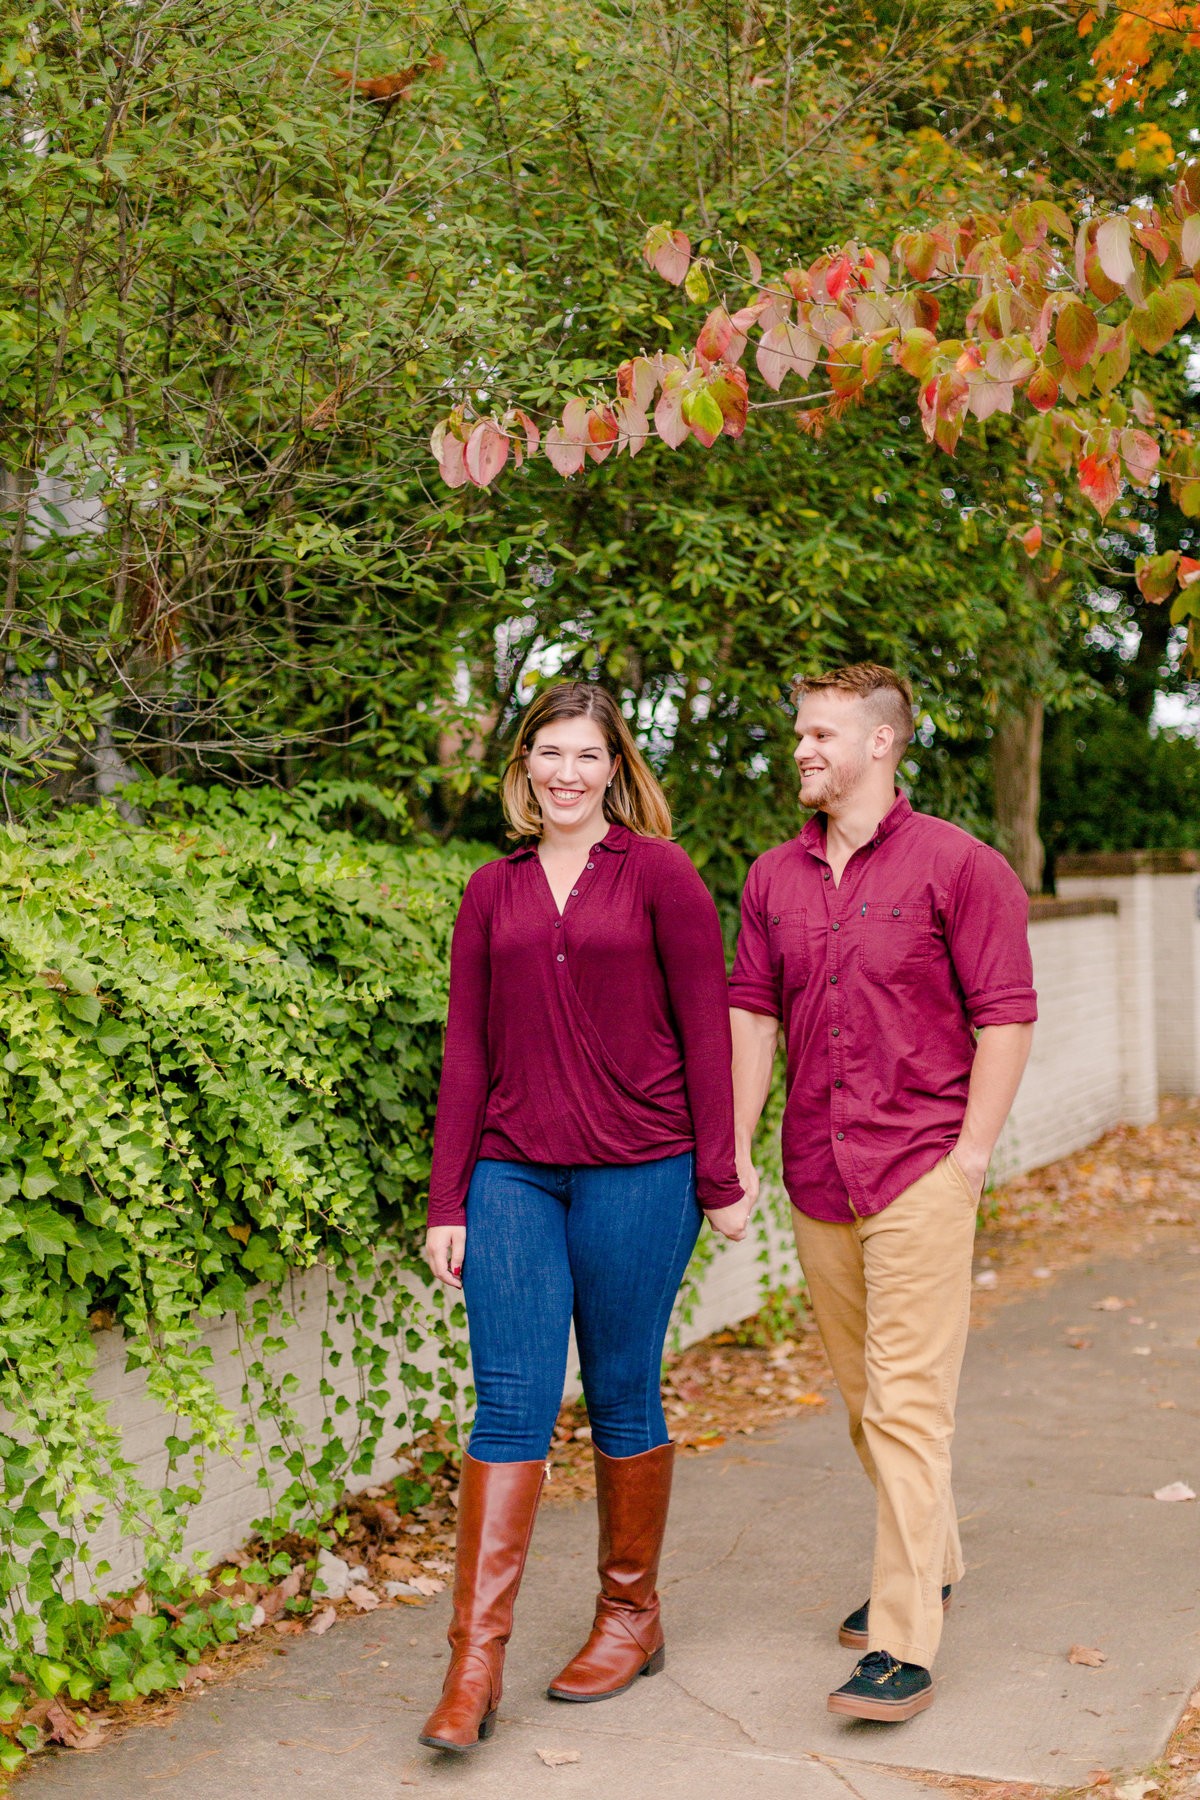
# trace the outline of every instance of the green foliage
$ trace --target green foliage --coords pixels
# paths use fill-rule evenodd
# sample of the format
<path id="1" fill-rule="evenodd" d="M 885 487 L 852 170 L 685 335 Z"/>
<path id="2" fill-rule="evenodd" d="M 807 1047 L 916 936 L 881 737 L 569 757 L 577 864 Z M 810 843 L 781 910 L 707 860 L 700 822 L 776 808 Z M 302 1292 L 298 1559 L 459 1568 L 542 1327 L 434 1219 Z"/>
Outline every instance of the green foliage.
<path id="1" fill-rule="evenodd" d="M 359 842 L 320 823 L 347 793 L 309 788 L 283 800 L 266 790 L 216 796 L 164 782 L 134 796 L 152 823 L 131 827 L 109 808 L 69 810 L 34 833 L 11 828 L 0 834 L 0 989 L 6 1030 L 0 1089 L 4 1173 L 0 1178 L 0 1398 L 7 1435 L 0 1439 L 0 1599 L 4 1620 L 0 1683 L 18 1674 L 81 1696 L 102 1685 L 117 1700 L 172 1684 L 210 1638 L 235 1635 L 238 1618 L 224 1604 L 133 1618 L 131 1631 L 111 1639 L 95 1602 L 71 1598 L 69 1574 L 87 1563 L 87 1540 L 105 1508 L 144 1544 L 150 1590 L 178 1595 L 182 1529 L 203 1488 L 207 1461 L 259 1444 L 265 1539 L 329 1514 L 349 1472 L 371 1468 L 385 1430 L 455 1424 L 456 1375 L 466 1357 L 451 1313 L 426 1301 L 419 1257 L 453 914 L 477 854 Z M 271 1371 L 292 1320 L 283 1290 L 290 1273 L 318 1265 L 328 1280 L 332 1316 L 351 1326 L 358 1404 L 330 1406 L 317 1443 L 307 1443 L 289 1400 L 295 1378 Z M 163 1417 L 170 1467 L 160 1488 L 145 1485 L 91 1387 L 97 1329 L 115 1326 Z M 219 1401 L 199 1338 L 205 1319 L 234 1314 L 246 1345 L 246 1428 Z M 413 1355 L 430 1335 L 440 1347 L 440 1377 L 417 1368 Z M 400 1350 L 402 1394 L 389 1393 L 388 1357 Z M 385 795 L 355 795 L 393 813 Z"/>
<path id="2" fill-rule="evenodd" d="M 1113 705 L 1096 710 L 1068 712 L 1056 720 L 1043 756 L 1042 832 L 1050 854 L 1152 848 L 1200 848 L 1200 746 L 1194 738 L 1166 731 L 1152 734 L 1145 723 Z"/>

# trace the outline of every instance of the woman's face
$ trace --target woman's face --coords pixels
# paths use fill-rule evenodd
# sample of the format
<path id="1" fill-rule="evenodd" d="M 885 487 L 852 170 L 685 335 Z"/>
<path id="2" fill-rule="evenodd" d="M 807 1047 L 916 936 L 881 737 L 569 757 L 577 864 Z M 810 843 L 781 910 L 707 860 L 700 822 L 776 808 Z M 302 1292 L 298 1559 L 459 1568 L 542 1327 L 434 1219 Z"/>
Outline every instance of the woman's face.
<path id="1" fill-rule="evenodd" d="M 588 826 L 602 821 L 605 790 L 619 765 L 619 758 L 611 758 L 598 723 L 587 717 L 557 719 L 539 729 L 525 753 L 526 767 L 545 825 L 585 833 Z"/>

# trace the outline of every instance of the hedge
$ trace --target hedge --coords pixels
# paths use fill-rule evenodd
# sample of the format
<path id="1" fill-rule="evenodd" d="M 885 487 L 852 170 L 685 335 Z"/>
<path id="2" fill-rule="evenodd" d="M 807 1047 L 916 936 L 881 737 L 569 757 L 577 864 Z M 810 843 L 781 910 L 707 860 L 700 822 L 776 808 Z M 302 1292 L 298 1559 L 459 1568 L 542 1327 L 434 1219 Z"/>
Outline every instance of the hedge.
<path id="1" fill-rule="evenodd" d="M 4 1024 L 0 1125 L 0 1409 L 0 1719 L 18 1720 L 30 1690 L 123 1698 L 171 1685 L 208 1639 L 237 1633 L 230 1608 L 179 1608 L 114 1637 L 93 1595 L 72 1596 L 68 1576 L 106 1510 L 146 1544 L 148 1586 L 179 1595 L 184 1522 L 202 1493 L 204 1458 L 238 1451 L 250 1430 L 219 1404 L 199 1339 L 206 1317 L 234 1313 L 256 1350 L 246 1400 L 280 1427 L 260 1529 L 268 1538 L 329 1513 L 351 1471 L 371 1468 L 384 1429 L 420 1430 L 449 1408 L 463 1354 L 452 1313 L 421 1314 L 414 1283 L 446 996 L 449 936 L 463 881 L 486 852 L 366 842 L 320 824 L 335 799 L 391 811 L 381 794 L 197 790 L 160 782 L 132 796 L 145 823 L 128 824 L 112 806 L 74 809 L 34 829 L 0 828 L 0 979 Z M 265 1363 L 290 1324 L 282 1299 L 288 1271 L 321 1261 L 348 1302 L 365 1401 L 348 1418 L 330 1409 L 319 1445 L 304 1445 L 288 1409 L 288 1378 L 274 1384 Z M 165 1416 L 170 1467 L 161 1488 L 144 1485 L 91 1388 L 96 1328 L 115 1325 Z M 403 1361 L 401 1411 L 382 1380 L 389 1341 L 410 1358 L 431 1330 L 444 1340 L 441 1384 Z M 20 1745 L 0 1739 L 0 1765 L 20 1760 Z"/>

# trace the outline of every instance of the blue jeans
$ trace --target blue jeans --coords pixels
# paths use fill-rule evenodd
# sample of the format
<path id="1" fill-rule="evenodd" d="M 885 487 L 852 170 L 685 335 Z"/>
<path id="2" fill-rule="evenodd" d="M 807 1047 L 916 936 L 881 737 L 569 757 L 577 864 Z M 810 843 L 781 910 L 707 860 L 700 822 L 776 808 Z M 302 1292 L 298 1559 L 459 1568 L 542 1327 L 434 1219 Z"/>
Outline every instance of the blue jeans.
<path id="1" fill-rule="evenodd" d="M 634 1166 L 570 1167 L 479 1160 L 467 1197 L 467 1237 L 462 1276 L 478 1405 L 468 1452 L 477 1460 L 496 1464 L 545 1458 L 562 1398 L 572 1316 L 593 1442 L 609 1457 L 633 1456 L 669 1442 L 660 1396 L 661 1357 L 672 1306 L 699 1232 L 702 1217 L 694 1187 L 694 1155 L 690 1152 Z"/>

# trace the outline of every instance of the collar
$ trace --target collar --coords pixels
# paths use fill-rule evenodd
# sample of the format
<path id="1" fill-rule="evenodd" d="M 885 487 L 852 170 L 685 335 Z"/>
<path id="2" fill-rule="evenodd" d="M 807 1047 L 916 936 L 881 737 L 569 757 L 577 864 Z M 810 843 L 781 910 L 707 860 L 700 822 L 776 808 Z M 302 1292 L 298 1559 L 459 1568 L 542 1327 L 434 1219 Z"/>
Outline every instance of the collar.
<path id="1" fill-rule="evenodd" d="M 891 807 L 879 823 L 873 835 L 861 848 L 876 848 L 912 816 L 913 810 L 909 801 L 904 794 L 897 792 Z M 821 861 L 826 861 L 826 835 L 827 821 L 824 813 L 815 813 L 802 829 L 797 840 L 802 847 Z"/>
<path id="2" fill-rule="evenodd" d="M 616 822 L 611 822 L 604 838 L 592 846 L 592 850 L 603 850 L 615 854 L 624 854 L 627 850 L 632 833 L 628 827 Z M 539 839 L 527 838 L 503 859 L 515 863 L 533 856 L 537 853 Z"/>

